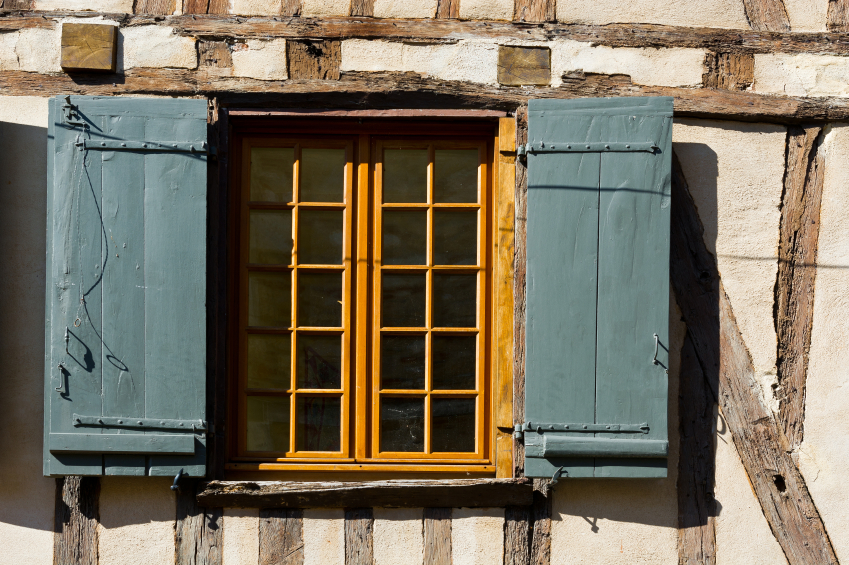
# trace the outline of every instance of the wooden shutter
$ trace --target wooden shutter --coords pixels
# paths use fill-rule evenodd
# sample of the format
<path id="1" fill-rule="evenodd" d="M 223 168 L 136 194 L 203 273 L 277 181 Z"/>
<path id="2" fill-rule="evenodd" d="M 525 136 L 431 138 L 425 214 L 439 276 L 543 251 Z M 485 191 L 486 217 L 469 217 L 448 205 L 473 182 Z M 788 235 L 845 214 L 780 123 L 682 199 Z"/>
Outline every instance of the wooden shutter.
<path id="1" fill-rule="evenodd" d="M 670 197 L 672 98 L 611 98 L 566 100 L 533 100 L 529 102 L 528 167 L 526 380 L 524 439 L 526 456 L 525 475 L 533 477 L 551 477 L 562 468 L 563 477 L 666 477 Z"/>
<path id="2" fill-rule="evenodd" d="M 206 212 L 207 144 L 206 103 L 202 100 L 79 97 L 54 97 L 49 104 L 45 418 L 44 475 L 175 475 L 181 470 L 190 477 L 205 475 L 206 287 Z"/>

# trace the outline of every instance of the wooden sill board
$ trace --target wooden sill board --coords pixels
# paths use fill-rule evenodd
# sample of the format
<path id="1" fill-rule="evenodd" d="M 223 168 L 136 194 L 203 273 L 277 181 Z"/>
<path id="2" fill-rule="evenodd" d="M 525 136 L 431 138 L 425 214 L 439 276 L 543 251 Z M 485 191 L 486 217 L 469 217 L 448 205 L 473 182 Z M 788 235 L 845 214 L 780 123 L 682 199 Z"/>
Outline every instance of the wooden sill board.
<path id="1" fill-rule="evenodd" d="M 206 507 L 288 508 L 333 507 L 382 507 L 405 508 L 432 507 L 484 507 L 529 506 L 533 503 L 533 485 L 529 479 L 451 479 L 447 480 L 395 480 L 352 482 L 214 481 L 204 484 L 197 495 L 198 505 Z"/>

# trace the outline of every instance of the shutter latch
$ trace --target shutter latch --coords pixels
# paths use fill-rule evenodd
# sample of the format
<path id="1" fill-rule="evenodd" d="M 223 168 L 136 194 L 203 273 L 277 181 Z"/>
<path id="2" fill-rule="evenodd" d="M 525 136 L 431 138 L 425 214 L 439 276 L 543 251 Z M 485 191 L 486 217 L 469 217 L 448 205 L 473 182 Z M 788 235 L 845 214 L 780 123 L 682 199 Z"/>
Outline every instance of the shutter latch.
<path id="1" fill-rule="evenodd" d="M 73 414 L 73 425 L 77 427 L 84 426 L 88 427 L 111 428 L 156 429 L 174 431 L 182 431 L 192 433 L 206 433 L 208 424 L 203 420 L 185 420 L 167 419 L 89 416 Z"/>
<path id="2" fill-rule="evenodd" d="M 86 127 L 87 124 L 84 122 L 77 106 L 71 103 L 71 99 L 69 95 L 65 95 L 65 102 L 62 106 L 63 121 L 66 125 L 74 127 L 75 126 L 79 126 Z"/>

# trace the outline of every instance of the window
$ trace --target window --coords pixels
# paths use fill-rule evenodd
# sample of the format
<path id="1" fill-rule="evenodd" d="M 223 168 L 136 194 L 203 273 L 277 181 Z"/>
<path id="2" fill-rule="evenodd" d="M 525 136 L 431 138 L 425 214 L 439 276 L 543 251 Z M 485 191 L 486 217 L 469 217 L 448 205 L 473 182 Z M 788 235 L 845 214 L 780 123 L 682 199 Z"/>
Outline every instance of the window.
<path id="1" fill-rule="evenodd" d="M 238 147 L 233 238 L 238 267 L 233 304 L 231 400 L 236 432 L 231 434 L 230 470 L 348 470 L 494 472 L 492 332 L 493 322 L 493 192 L 496 131 L 495 123 L 413 124 L 292 123 L 271 129 L 267 123 L 246 127 L 235 137 L 233 147 Z"/>

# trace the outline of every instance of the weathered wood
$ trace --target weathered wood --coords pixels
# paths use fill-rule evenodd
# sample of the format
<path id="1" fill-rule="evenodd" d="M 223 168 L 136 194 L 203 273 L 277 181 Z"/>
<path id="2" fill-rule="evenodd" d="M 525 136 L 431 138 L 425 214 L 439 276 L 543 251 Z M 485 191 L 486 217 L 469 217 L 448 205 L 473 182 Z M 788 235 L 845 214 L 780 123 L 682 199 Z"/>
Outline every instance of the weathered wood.
<path id="1" fill-rule="evenodd" d="M 549 479 L 534 479 L 533 505 L 531 509 L 532 525 L 532 537 L 530 559 L 530 565 L 550 565 L 551 559 L 551 529 L 552 495 Z"/>
<path id="2" fill-rule="evenodd" d="M 232 57 L 230 49 L 226 42 L 222 41 L 201 41 L 197 43 L 198 55 L 198 61 L 200 66 L 220 68 L 228 68 L 232 67 Z"/>
<path id="3" fill-rule="evenodd" d="M 374 0 L 351 0 L 350 13 L 351 17 L 363 16 L 372 18 L 374 10 Z"/>
<path id="4" fill-rule="evenodd" d="M 56 565 L 98 565 L 98 536 L 100 483 L 97 477 L 89 477 L 69 476 L 56 479 L 53 562 Z"/>
<path id="5" fill-rule="evenodd" d="M 373 527 L 374 521 L 372 508 L 346 509 L 344 530 L 345 546 L 345 565 L 373 565 L 374 561 L 373 542 Z"/>
<path id="6" fill-rule="evenodd" d="M 281 15 L 288 17 L 295 17 L 300 16 L 301 10 L 302 8 L 301 4 L 301 0 L 283 0 L 283 4 L 282 8 Z"/>
<path id="7" fill-rule="evenodd" d="M 117 55 L 117 27 L 109 24 L 90 24 L 66 23 L 62 25 L 61 46 L 61 67 L 67 71 L 92 71 L 111 72 L 115 71 Z"/>
<path id="8" fill-rule="evenodd" d="M 776 285 L 776 328 L 778 341 L 777 376 L 780 389 L 780 404 L 779 417 L 791 449 L 801 446 L 803 435 L 806 378 L 812 326 L 820 213 L 823 185 L 823 158 L 817 153 L 817 142 L 822 130 L 820 127 L 790 127 L 788 131 L 784 188 L 781 212 L 778 269 Z"/>
<path id="9" fill-rule="evenodd" d="M 259 527 L 259 565 L 304 565 L 303 513 L 302 509 L 261 509 Z"/>
<path id="10" fill-rule="evenodd" d="M 177 497 L 175 531 L 175 565 L 222 565 L 222 558 L 223 512 L 222 508 L 199 508 L 196 501 L 197 481 L 189 479 L 181 481 L 181 487 L 177 492 Z"/>
<path id="11" fill-rule="evenodd" d="M 752 29 L 760 31 L 768 31 L 777 32 L 790 31 L 790 25 L 788 15 L 783 0 L 743 0 L 746 15 Z"/>
<path id="12" fill-rule="evenodd" d="M 441 507 L 424 508 L 423 522 L 424 550 L 423 565 L 452 565 L 451 522 L 452 509 Z"/>
<path id="13" fill-rule="evenodd" d="M 753 489 L 771 529 L 791 565 L 837 564 L 837 560 L 821 519 L 802 477 L 791 456 L 788 441 L 769 409 L 761 401 L 761 392 L 749 353 L 742 338 L 728 298 L 721 283 L 714 258 L 707 250 L 702 234 L 703 230 L 692 199 L 681 183 L 673 183 L 671 279 L 688 331 L 708 384 L 718 382 L 718 391 L 714 391 Z"/>
<path id="14" fill-rule="evenodd" d="M 845 32 L 849 31 L 849 0 L 830 0 L 828 5 L 827 22 L 828 30 L 832 32 Z"/>
<path id="15" fill-rule="evenodd" d="M 3 0 L 2 4 L 2 8 L 9 10 L 30 10 L 33 8 L 34 0 Z"/>
<path id="16" fill-rule="evenodd" d="M 176 8 L 176 0 L 136 0 L 134 8 L 134 12 L 137 14 L 164 15 L 170 15 L 174 13 Z"/>
<path id="17" fill-rule="evenodd" d="M 514 304 L 513 313 L 514 317 L 513 410 L 513 425 L 524 423 L 525 385 L 525 333 L 526 285 L 527 185 L 527 169 L 524 162 L 517 159 L 515 165 L 515 173 L 514 250 Z M 525 103 L 516 110 L 516 143 L 521 146 L 527 142 L 527 104 Z M 514 476 L 522 476 L 524 472 L 524 445 L 516 440 L 514 444 Z"/>
<path id="18" fill-rule="evenodd" d="M 531 507 L 506 507 L 505 512 L 504 543 L 504 554 L 503 561 L 504 565 L 530 565 L 530 543 Z"/>
<path id="19" fill-rule="evenodd" d="M 209 6 L 209 0 L 184 0 L 183 5 L 183 14 L 206 14 L 208 10 Z"/>
<path id="20" fill-rule="evenodd" d="M 703 86 L 707 88 L 716 88 L 730 90 L 745 90 L 752 85 L 754 78 L 754 55 L 749 53 L 721 53 L 709 52 L 705 59 L 705 72 L 703 76 Z"/>
<path id="21" fill-rule="evenodd" d="M 0 88 L 8 95 L 44 95 L 66 94 L 111 95 L 130 94 L 189 95 L 210 94 L 227 101 L 227 92 L 241 93 L 239 105 L 251 104 L 242 94 L 253 93 L 263 106 L 272 101 L 281 107 L 325 108 L 349 106 L 366 95 L 375 107 L 441 107 L 513 110 L 531 97 L 566 98 L 608 96 L 671 96 L 675 98 L 675 117 L 706 117 L 730 120 L 788 123 L 849 120 L 849 100 L 842 98 L 807 98 L 769 96 L 746 92 L 705 89 L 635 86 L 612 77 L 593 75 L 571 77 L 559 88 L 520 89 L 424 78 L 415 73 L 342 73 L 339 81 L 317 80 L 268 81 L 223 76 L 206 66 L 196 70 L 168 69 L 131 69 L 124 75 L 97 75 L 81 74 L 72 78 L 61 74 L 47 75 L 17 71 L 0 71 Z"/>
<path id="22" fill-rule="evenodd" d="M 679 418 L 680 450 L 678 464 L 677 496 L 678 502 L 678 537 L 679 565 L 712 565 L 716 564 L 715 506 L 713 494 L 715 471 L 715 436 L 713 432 L 715 398 L 712 392 L 715 388 L 706 383 L 706 376 L 700 365 L 689 335 L 685 337 L 681 353 L 679 396 Z M 683 178 L 678 161 L 673 160 L 673 183 Z"/>
<path id="23" fill-rule="evenodd" d="M 209 0 L 209 6 L 207 12 L 208 14 L 223 15 L 229 13 L 230 0 Z"/>
<path id="24" fill-rule="evenodd" d="M 441 19 L 448 19 L 450 18 L 455 19 L 459 17 L 459 6 L 460 0 L 438 0 L 436 13 L 435 17 Z"/>
<path id="25" fill-rule="evenodd" d="M 293 40 L 286 43 L 290 79 L 296 80 L 301 79 L 317 79 L 338 80 L 340 76 L 341 52 L 341 41 L 333 40 L 322 41 L 302 40 Z"/>
<path id="26" fill-rule="evenodd" d="M 556 19 L 555 7 L 556 9 L 556 0 L 514 0 L 514 15 L 513 20 L 519 22 L 535 23 L 550 22 L 554 22 Z"/>
<path id="27" fill-rule="evenodd" d="M 513 86 L 532 85 L 549 85 L 551 80 L 551 50 L 546 47 L 524 47 L 500 46 L 498 54 L 498 82 L 503 85 Z"/>
<path id="28" fill-rule="evenodd" d="M 214 481 L 207 483 L 197 497 L 200 505 L 209 506 L 267 508 L 348 507 L 358 507 L 367 504 L 374 507 L 411 508 L 426 507 L 495 507 L 513 505 L 519 506 L 531 504 L 533 495 L 530 481 L 523 479 L 448 479 L 442 480 L 400 480 L 349 482 L 258 482 Z"/>

